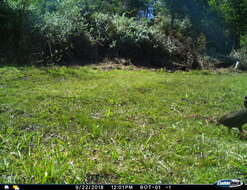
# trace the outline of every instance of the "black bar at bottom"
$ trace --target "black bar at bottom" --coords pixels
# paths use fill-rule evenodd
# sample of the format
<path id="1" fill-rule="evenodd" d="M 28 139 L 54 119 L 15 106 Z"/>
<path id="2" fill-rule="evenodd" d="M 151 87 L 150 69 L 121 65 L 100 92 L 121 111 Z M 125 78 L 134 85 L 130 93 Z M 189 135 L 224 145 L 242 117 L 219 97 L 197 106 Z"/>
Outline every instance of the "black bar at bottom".
<path id="1" fill-rule="evenodd" d="M 106 184 L 108 185 L 100 184 L 88 184 L 60 185 L 50 185 L 46 184 L 42 185 L 35 184 L 31 185 L 25 184 L 0 184 L 0 190 L 109 190 L 161 190 L 210 190 L 229 189 L 240 190 L 245 189 L 247 190 L 247 186 L 244 185 L 240 187 L 236 188 L 227 188 L 219 187 L 215 185 L 177 185 L 149 184 Z"/>

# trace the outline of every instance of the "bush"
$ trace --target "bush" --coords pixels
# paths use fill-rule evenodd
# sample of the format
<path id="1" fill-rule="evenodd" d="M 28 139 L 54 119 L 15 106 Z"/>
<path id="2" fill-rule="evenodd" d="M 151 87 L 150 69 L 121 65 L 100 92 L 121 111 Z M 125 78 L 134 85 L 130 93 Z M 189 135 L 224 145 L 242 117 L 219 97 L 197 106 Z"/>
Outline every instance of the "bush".
<path id="1" fill-rule="evenodd" d="M 196 41 L 196 45 L 195 43 L 197 51 L 198 52 L 201 54 L 206 54 L 206 38 L 205 34 L 201 33 L 198 37 Z"/>
<path id="2" fill-rule="evenodd" d="M 239 60 L 240 64 L 242 67 L 239 68 L 246 70 L 247 70 L 247 47 L 242 47 L 242 48 L 236 51 L 235 49 L 232 53 L 231 51 L 231 56 L 238 60 Z"/>
<path id="3" fill-rule="evenodd" d="M 156 28 L 149 26 L 147 21 L 143 20 L 141 21 L 137 21 L 133 18 L 129 18 L 124 15 L 114 15 L 112 16 L 107 14 L 97 13 L 92 16 L 91 20 L 92 19 L 89 31 L 91 35 L 91 38 L 98 46 L 99 53 L 103 56 L 118 57 L 131 58 L 135 60 L 139 58 L 145 54 L 145 58 L 151 55 L 153 51 L 163 46 L 158 40 L 162 38 L 156 37 L 161 34 Z M 158 52 L 161 54 L 161 51 Z"/>
<path id="4" fill-rule="evenodd" d="M 39 25 L 37 25 L 38 31 L 39 29 L 41 35 L 44 39 L 43 40 L 45 43 L 45 47 L 43 51 L 43 57 L 45 57 L 44 62 L 56 63 L 60 62 L 70 55 L 79 54 L 75 56 L 79 56 L 84 53 L 76 51 L 79 42 L 80 46 L 80 49 L 85 49 L 91 46 L 88 35 L 86 31 L 87 26 L 86 21 L 81 15 L 80 10 L 76 5 L 70 2 L 62 2 L 60 6 L 58 7 L 58 11 L 49 13 L 50 12 L 46 13 L 43 17 L 43 22 Z"/>
<path id="5" fill-rule="evenodd" d="M 188 40 L 179 32 L 175 33 L 171 32 L 168 34 L 160 29 L 160 25 L 152 25 L 146 20 L 137 20 L 133 18 L 129 18 L 124 15 L 110 15 L 97 12 L 86 17 L 82 17 L 80 8 L 75 4 L 69 4 L 63 3 L 58 9 L 58 11 L 46 14 L 43 18 L 43 23 L 39 27 L 40 30 L 46 44 L 44 54 L 44 56 L 47 58 L 43 61 L 55 63 L 70 61 L 69 57 L 76 57 L 80 60 L 90 59 L 92 61 L 96 61 L 102 58 L 109 57 L 114 57 L 127 58 L 132 60 L 132 62 L 147 66 L 158 67 L 169 67 L 177 65 L 177 63 L 184 65 L 189 68 L 197 68 L 198 66 L 196 55 L 193 53 L 192 46 L 192 40 Z"/>
<path id="6" fill-rule="evenodd" d="M 116 35 L 116 30 L 115 32 L 114 26 L 112 22 L 112 16 L 108 15 L 109 14 L 95 13 L 90 17 L 89 24 L 90 24 L 88 29 L 90 34 L 90 40 L 96 44 L 100 47 L 103 47 L 108 48 L 112 46 L 112 41 L 114 41 L 114 35 Z"/>

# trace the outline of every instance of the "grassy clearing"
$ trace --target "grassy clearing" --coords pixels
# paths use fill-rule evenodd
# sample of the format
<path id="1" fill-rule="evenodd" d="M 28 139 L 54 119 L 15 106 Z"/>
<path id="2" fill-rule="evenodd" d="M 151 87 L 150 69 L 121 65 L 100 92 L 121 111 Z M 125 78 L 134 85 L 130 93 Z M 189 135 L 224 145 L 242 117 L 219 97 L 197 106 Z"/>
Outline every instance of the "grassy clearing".
<path id="1" fill-rule="evenodd" d="M 0 183 L 212 183 L 222 178 L 245 178 L 247 174 L 247 146 L 246 141 L 239 138 L 238 133 L 233 130 L 229 133 L 227 128 L 215 125 L 212 121 L 219 116 L 225 113 L 242 107 L 242 99 L 246 94 L 247 74 L 226 73 L 220 74 L 205 72 L 186 72 L 168 73 L 160 71 L 137 70 L 133 71 L 122 70 L 108 71 L 95 70 L 91 67 L 72 68 L 58 67 L 43 68 L 29 67 L 6 67 L 0 67 Z"/>

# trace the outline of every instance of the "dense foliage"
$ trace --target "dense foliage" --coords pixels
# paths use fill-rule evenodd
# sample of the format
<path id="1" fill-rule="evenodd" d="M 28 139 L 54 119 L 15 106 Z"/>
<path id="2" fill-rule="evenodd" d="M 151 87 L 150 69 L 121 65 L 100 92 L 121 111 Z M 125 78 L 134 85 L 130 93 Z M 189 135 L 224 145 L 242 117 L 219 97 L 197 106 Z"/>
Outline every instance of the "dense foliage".
<path id="1" fill-rule="evenodd" d="M 20 63 L 40 63 L 44 64 L 53 63 L 63 63 L 70 64 L 71 61 L 83 63 L 94 62 L 107 57 L 120 57 L 129 58 L 135 63 L 159 67 L 161 66 L 172 67 L 176 65 L 185 65 L 189 68 L 200 68 L 201 64 L 198 60 L 198 56 L 203 55 L 217 56 L 219 54 L 229 54 L 234 55 L 233 50 L 241 53 L 238 49 L 243 48 L 247 46 L 246 37 L 246 27 L 247 25 L 245 20 L 247 3 L 242 0 L 234 1 L 228 0 L 221 3 L 216 0 L 191 0 L 187 1 L 179 0 L 159 0 L 154 1 L 148 0 L 103 0 L 58 0 L 32 1 L 20 0 L 16 1 L 8 0 L 4 0 L 0 6 L 0 53 L 7 55 Z M 156 16 L 154 20 L 148 20 L 144 18 L 137 18 L 138 11 L 145 10 L 149 3 L 154 3 Z"/>

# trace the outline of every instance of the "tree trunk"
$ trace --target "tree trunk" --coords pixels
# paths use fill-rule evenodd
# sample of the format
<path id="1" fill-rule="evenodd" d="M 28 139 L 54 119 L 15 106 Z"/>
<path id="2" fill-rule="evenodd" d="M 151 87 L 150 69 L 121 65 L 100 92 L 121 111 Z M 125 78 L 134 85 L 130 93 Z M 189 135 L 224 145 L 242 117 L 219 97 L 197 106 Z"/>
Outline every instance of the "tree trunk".
<path id="1" fill-rule="evenodd" d="M 171 28 L 174 29 L 175 15 L 175 14 L 172 10 L 171 15 Z"/>
<path id="2" fill-rule="evenodd" d="M 234 41 L 234 50 L 236 50 L 240 49 L 240 40 L 241 36 L 239 31 L 237 31 L 235 32 Z"/>
<path id="3" fill-rule="evenodd" d="M 231 44 L 230 42 L 229 47 L 230 45 L 232 46 L 231 49 L 231 53 L 233 50 L 237 50 L 240 49 L 240 31 L 239 31 L 236 29 L 232 30 L 231 31 L 230 37 L 231 39 Z"/>
<path id="4" fill-rule="evenodd" d="M 19 13 L 20 20 L 19 31 L 20 31 L 19 34 L 18 48 L 17 51 L 18 51 L 17 60 L 20 64 L 24 63 L 24 59 L 26 55 L 24 55 L 24 20 L 27 3 L 26 0 L 23 0 L 22 2 L 22 6 Z"/>

